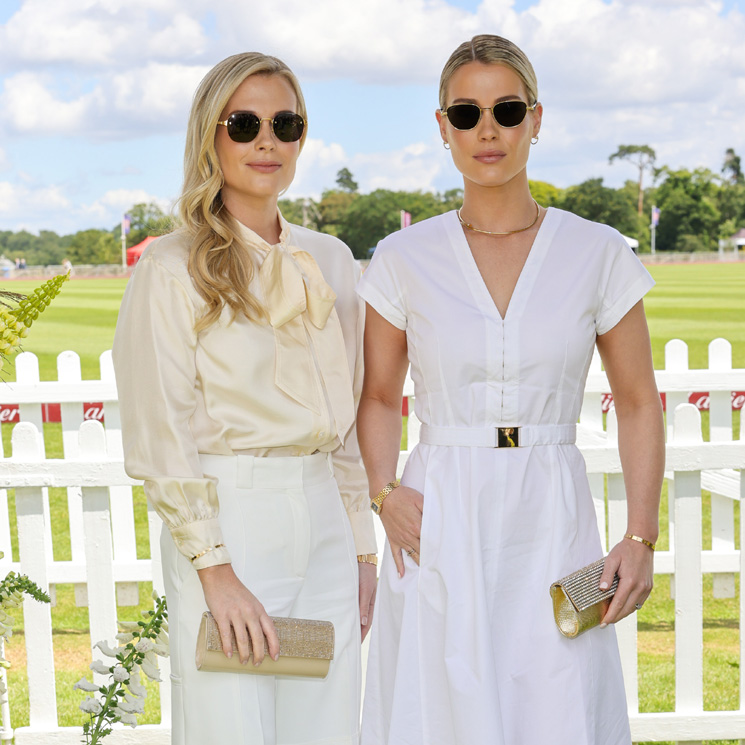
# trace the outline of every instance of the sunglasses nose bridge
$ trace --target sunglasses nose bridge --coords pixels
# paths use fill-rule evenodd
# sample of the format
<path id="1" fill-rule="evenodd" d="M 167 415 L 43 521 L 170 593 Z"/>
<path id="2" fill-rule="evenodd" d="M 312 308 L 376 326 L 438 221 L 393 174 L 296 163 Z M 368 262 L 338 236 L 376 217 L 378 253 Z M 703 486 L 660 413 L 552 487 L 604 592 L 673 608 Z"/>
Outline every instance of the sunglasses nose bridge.
<path id="1" fill-rule="evenodd" d="M 480 119 L 476 126 L 479 136 L 482 137 L 485 135 L 499 136 L 500 131 L 500 127 L 494 115 L 494 107 L 480 107 Z"/>

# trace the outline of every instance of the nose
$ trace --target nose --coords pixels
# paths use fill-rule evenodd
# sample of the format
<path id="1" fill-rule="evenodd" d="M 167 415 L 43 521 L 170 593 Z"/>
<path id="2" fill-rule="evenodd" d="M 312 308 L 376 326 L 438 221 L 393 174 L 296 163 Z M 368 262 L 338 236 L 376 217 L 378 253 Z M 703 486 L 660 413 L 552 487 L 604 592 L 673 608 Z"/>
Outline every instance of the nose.
<path id="1" fill-rule="evenodd" d="M 500 134 L 498 125 L 494 117 L 493 112 L 489 106 L 481 109 L 481 117 L 477 126 L 478 128 L 478 138 L 484 140 L 497 139 Z"/>
<path id="2" fill-rule="evenodd" d="M 258 148 L 266 150 L 274 149 L 276 145 L 275 135 L 273 129 L 273 118 L 271 117 L 260 118 L 260 128 L 255 141 Z"/>

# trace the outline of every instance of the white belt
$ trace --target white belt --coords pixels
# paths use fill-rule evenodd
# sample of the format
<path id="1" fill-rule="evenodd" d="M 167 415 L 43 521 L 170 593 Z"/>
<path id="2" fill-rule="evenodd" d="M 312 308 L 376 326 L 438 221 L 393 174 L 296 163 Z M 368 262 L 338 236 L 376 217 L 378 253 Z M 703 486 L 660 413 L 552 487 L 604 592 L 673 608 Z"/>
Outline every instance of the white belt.
<path id="1" fill-rule="evenodd" d="M 421 424 L 419 441 L 425 444 L 442 446 L 499 448 L 510 447 L 525 447 L 537 445 L 562 444 L 572 444 L 576 442 L 576 424 L 483 427 L 479 428 L 448 427 Z"/>

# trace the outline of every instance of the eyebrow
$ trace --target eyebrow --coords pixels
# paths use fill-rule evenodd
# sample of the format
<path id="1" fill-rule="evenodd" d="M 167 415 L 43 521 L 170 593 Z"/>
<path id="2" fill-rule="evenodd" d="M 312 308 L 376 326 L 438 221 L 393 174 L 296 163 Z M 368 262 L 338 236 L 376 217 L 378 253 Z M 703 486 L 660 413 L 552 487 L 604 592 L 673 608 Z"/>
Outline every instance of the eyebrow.
<path id="1" fill-rule="evenodd" d="M 516 94 L 512 94 L 503 96 L 495 100 L 495 103 L 499 103 L 505 101 L 523 100 Z M 478 101 L 474 99 L 470 98 L 458 98 L 453 101 L 453 104 L 464 103 L 470 103 L 478 105 Z"/>

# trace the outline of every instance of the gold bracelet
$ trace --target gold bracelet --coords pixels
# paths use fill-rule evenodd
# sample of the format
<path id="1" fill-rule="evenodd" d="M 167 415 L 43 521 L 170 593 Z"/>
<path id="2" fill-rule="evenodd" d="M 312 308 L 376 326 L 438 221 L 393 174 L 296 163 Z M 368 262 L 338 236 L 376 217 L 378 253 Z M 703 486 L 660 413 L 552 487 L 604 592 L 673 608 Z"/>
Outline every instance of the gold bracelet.
<path id="1" fill-rule="evenodd" d="M 396 488 L 401 485 L 399 479 L 386 484 L 376 496 L 371 501 L 371 509 L 379 516 L 382 509 L 382 504 L 386 497 Z"/>
<path id="2" fill-rule="evenodd" d="M 193 562 L 198 559 L 210 552 L 216 549 L 224 547 L 225 544 L 222 543 L 208 548 L 192 557 L 191 557 L 190 561 Z"/>
<path id="3" fill-rule="evenodd" d="M 624 537 L 638 542 L 643 544 L 649 547 L 653 551 L 655 551 L 656 544 L 649 541 L 641 537 L 628 533 Z"/>
<path id="4" fill-rule="evenodd" d="M 363 554 L 357 556 L 358 563 L 364 563 L 371 564 L 377 566 L 378 564 L 378 558 L 376 554 L 372 553 L 373 554 Z"/>

